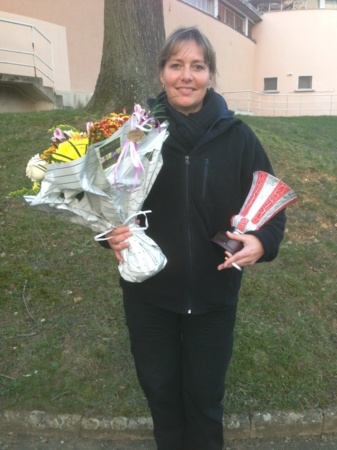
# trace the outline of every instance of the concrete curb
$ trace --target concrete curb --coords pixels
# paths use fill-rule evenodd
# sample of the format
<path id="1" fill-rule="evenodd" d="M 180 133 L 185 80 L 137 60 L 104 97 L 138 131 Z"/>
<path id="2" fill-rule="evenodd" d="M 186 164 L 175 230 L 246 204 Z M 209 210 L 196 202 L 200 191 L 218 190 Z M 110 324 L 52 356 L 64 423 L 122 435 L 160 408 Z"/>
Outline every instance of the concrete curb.
<path id="1" fill-rule="evenodd" d="M 0 412 L 0 431 L 5 432 L 22 433 L 47 436 L 61 434 L 75 437 L 105 439 L 145 439 L 152 438 L 152 419 L 147 417 L 132 418 L 122 417 L 85 417 L 81 415 L 63 414 L 51 414 L 41 411 L 22 412 L 9 410 Z M 254 412 L 250 414 L 233 414 L 224 416 L 224 433 L 227 440 L 241 439 L 275 437 L 308 436 L 314 436 L 333 433 L 337 433 L 337 406 L 324 409 L 314 409 L 304 412 Z"/>

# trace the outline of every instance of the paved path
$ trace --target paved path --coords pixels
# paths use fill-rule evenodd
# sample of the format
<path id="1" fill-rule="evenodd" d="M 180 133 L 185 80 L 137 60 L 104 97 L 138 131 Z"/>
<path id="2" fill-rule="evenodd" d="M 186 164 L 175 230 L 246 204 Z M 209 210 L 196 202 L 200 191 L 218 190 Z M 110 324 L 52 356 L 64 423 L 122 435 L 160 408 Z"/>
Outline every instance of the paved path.
<path id="1" fill-rule="evenodd" d="M 56 437 L 50 438 L 33 436 L 2 434 L 0 430 L 0 449 L 3 450 L 155 450 L 156 448 L 153 441 L 144 440 L 104 441 L 81 439 Z M 316 437 L 296 438 L 253 439 L 238 441 L 227 441 L 224 450 L 337 450 L 337 434 Z"/>

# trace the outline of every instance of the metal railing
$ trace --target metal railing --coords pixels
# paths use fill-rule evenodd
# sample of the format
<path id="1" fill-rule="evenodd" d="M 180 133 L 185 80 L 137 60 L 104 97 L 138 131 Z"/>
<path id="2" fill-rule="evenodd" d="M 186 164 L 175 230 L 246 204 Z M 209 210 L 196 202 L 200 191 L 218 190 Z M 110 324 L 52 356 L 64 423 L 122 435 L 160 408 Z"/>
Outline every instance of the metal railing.
<path id="1" fill-rule="evenodd" d="M 6 40 L 13 48 L 0 47 L 0 65 L 3 64 L 12 66 L 9 73 L 13 75 L 33 75 L 35 77 L 40 77 L 45 80 L 49 80 L 54 89 L 54 62 L 52 42 L 39 30 L 35 26 L 31 24 L 4 19 L 0 19 L 0 26 L 5 23 L 14 30 L 10 33 L 6 32 Z M 18 38 L 22 33 L 19 31 L 15 32 L 13 27 L 26 27 L 30 29 L 30 42 L 27 43 L 24 38 L 20 40 Z M 45 54 L 42 54 L 43 46 L 47 48 Z M 23 71 L 15 70 L 19 67 L 24 67 Z M 15 55 L 19 56 L 15 60 Z M 28 51 L 27 46 L 31 48 Z M 28 56 L 28 62 L 24 62 L 27 60 Z"/>
<path id="2" fill-rule="evenodd" d="M 246 90 L 240 91 L 228 91 L 222 93 L 227 103 L 229 108 L 237 113 L 246 114 L 250 114 L 256 116 L 310 116 L 314 115 L 319 116 L 326 115 L 328 116 L 337 115 L 337 94 L 306 92 L 297 91 L 297 93 L 289 94 L 268 93 Z"/>

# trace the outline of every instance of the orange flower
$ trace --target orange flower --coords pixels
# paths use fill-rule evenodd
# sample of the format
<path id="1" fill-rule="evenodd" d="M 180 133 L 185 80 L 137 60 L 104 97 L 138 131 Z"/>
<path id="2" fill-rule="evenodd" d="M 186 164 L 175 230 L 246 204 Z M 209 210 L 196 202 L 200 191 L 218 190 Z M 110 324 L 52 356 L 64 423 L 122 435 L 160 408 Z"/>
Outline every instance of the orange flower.
<path id="1" fill-rule="evenodd" d="M 41 159 L 46 160 L 50 160 L 51 157 L 53 152 L 57 149 L 57 147 L 53 145 L 52 145 L 47 149 L 40 155 Z"/>
<path id="2" fill-rule="evenodd" d="M 110 115 L 104 118 L 98 122 L 93 123 L 89 129 L 90 137 L 90 143 L 99 142 L 108 138 L 122 126 L 130 117 L 130 116 L 122 113 L 118 114 L 114 113 L 110 113 Z"/>

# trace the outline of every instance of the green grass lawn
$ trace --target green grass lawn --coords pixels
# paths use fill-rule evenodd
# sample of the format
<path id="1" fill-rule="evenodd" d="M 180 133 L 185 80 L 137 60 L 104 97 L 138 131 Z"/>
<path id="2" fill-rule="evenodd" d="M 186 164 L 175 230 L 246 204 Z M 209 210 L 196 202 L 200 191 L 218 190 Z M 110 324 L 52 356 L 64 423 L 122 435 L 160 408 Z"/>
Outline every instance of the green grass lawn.
<path id="1" fill-rule="evenodd" d="M 51 412 L 116 415 L 150 415 L 136 379 L 123 314 L 116 261 L 112 253 L 103 249 L 94 242 L 91 231 L 64 221 L 53 215 L 34 211 L 16 199 L 7 199 L 8 192 L 24 187 L 31 188 L 30 180 L 25 177 L 25 167 L 30 157 L 49 147 L 50 135 L 48 129 L 61 123 L 68 123 L 84 130 L 87 121 L 95 119 L 83 110 L 14 114 L 0 114 L 0 163 L 0 409 L 39 409 Z M 337 257 L 337 117 L 265 118 L 243 117 L 258 135 L 272 161 L 276 174 L 294 189 L 300 199 L 287 210 L 287 230 L 278 259 L 271 263 L 258 265 L 246 270 L 239 305 L 234 354 L 228 375 L 225 407 L 227 412 L 245 412 L 264 409 L 303 409 L 337 404 L 337 295 L 336 291 Z"/>

